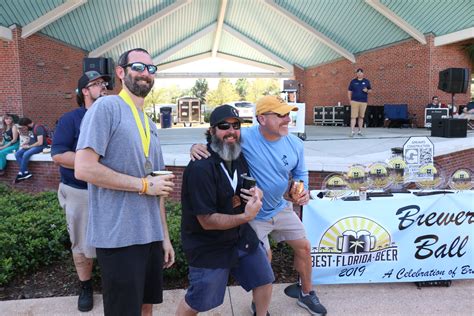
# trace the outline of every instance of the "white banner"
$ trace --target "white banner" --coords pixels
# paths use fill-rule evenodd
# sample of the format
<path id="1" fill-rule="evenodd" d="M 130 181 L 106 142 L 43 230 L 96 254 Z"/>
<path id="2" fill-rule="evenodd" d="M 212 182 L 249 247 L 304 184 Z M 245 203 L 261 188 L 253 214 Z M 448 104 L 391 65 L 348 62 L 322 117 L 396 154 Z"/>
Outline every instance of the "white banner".
<path id="1" fill-rule="evenodd" d="M 474 278 L 474 191 L 458 192 L 458 193 L 421 196 L 409 194 L 397 194 L 393 197 L 376 197 L 366 201 L 350 201 L 323 199 L 311 200 L 303 210 L 303 221 L 312 247 L 311 252 L 313 267 L 313 284 L 324 284 L 384 282 L 407 282 L 437 280 L 468 279 Z"/>

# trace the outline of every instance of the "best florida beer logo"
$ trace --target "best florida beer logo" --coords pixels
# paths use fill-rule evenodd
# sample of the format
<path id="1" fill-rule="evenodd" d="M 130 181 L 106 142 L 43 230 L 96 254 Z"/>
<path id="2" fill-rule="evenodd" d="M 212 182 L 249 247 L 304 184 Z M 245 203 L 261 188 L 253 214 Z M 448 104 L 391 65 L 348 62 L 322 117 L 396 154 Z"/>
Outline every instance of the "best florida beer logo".
<path id="1" fill-rule="evenodd" d="M 398 261 L 398 247 L 387 230 L 376 222 L 364 217 L 350 216 L 339 220 L 325 231 L 319 243 L 318 247 L 313 247 L 311 252 L 313 264 L 313 267 L 343 267 L 381 261 Z M 366 268 L 362 266 L 357 269 L 351 269 L 351 271 L 341 271 L 343 272 L 361 276 Z"/>

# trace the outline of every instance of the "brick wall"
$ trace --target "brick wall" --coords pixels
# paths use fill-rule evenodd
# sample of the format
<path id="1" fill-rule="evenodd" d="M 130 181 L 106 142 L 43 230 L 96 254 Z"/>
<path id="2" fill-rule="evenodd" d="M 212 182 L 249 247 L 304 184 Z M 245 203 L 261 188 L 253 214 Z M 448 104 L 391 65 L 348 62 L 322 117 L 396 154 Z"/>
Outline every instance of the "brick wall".
<path id="1" fill-rule="evenodd" d="M 302 73 L 298 68 L 294 67 L 296 79 L 303 83 L 304 88 L 300 95 L 302 100 L 306 105 L 306 124 L 313 124 L 313 106 L 332 106 L 340 102 L 344 105 L 349 103 L 347 95 L 347 90 L 350 80 L 355 77 L 355 69 L 363 68 L 367 79 L 371 81 L 373 88 L 373 92 L 369 97 L 369 105 L 382 105 L 388 103 L 407 103 L 411 114 L 415 114 L 420 118 L 424 118 L 424 107 L 430 102 L 433 95 L 438 95 L 443 103 L 451 103 L 451 95 L 437 89 L 438 83 L 439 71 L 448 68 L 472 68 L 466 52 L 462 48 L 463 43 L 454 44 L 438 47 L 433 46 L 434 37 L 430 34 L 427 38 L 428 43 L 423 45 L 414 40 L 408 40 L 362 53 L 356 56 L 357 63 L 353 64 L 344 58 L 334 62 L 306 69 Z M 467 93 L 456 95 L 455 104 L 465 104 L 470 101 L 470 86 Z"/>
<path id="2" fill-rule="evenodd" d="M 18 165 L 13 161 L 9 161 L 6 170 L 6 174 L 0 177 L 0 182 L 12 186 L 16 189 L 31 192 L 56 191 L 60 180 L 59 172 L 59 168 L 51 162 L 30 162 L 29 168 L 34 175 L 31 179 L 12 185 L 13 181 L 18 171 Z M 457 168 L 472 168 L 474 164 L 474 149 L 470 149 L 435 157 L 435 163 L 439 165 L 443 170 L 447 179 Z M 166 169 L 172 171 L 176 177 L 175 180 L 175 189 L 169 199 L 180 201 L 181 193 L 182 178 L 184 167 L 167 166 Z M 321 189 L 322 183 L 326 176 L 332 172 L 309 171 L 309 185 L 310 189 Z"/>
<path id="3" fill-rule="evenodd" d="M 75 91 L 77 87 L 77 82 L 82 73 L 82 63 L 87 54 L 84 50 L 68 45 L 38 33 L 25 39 L 21 39 L 21 28 L 16 28 L 13 33 L 13 41 L 1 41 L 0 54 L 0 66 L 2 70 L 0 74 L 0 115 L 4 113 L 12 113 L 30 118 L 37 123 L 45 124 L 52 128 L 61 115 L 77 107 Z M 108 94 L 115 94 L 119 89 L 121 84 L 117 84 L 115 89 Z"/>

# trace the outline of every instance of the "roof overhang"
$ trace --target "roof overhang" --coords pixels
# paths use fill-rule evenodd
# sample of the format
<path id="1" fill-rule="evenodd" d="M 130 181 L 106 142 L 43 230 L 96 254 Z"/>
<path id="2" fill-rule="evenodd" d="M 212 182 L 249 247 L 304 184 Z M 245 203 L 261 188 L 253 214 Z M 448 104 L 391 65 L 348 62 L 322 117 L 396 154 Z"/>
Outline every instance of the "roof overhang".
<path id="1" fill-rule="evenodd" d="M 474 27 L 471 27 L 466 29 L 451 33 L 440 36 L 435 37 L 434 42 L 434 46 L 441 46 L 450 44 L 466 40 L 473 39 L 474 37 Z"/>

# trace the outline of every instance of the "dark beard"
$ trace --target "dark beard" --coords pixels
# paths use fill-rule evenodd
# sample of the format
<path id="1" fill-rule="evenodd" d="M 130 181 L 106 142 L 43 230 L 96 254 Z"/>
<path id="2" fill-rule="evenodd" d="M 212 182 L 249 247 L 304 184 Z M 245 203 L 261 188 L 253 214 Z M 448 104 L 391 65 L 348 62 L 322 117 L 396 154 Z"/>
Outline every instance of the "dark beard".
<path id="1" fill-rule="evenodd" d="M 212 135 L 211 138 L 211 142 L 210 146 L 212 150 L 218 154 L 222 160 L 227 161 L 232 161 L 237 159 L 240 155 L 241 151 L 241 147 L 240 142 L 237 142 L 233 144 L 229 144 L 225 143 L 218 138 L 214 135 Z M 235 134 L 234 137 L 236 137 Z"/>
<path id="2" fill-rule="evenodd" d="M 125 86 L 126 86 L 131 93 L 138 97 L 140 97 L 145 98 L 153 87 L 154 80 L 149 80 L 148 78 L 139 76 L 134 78 L 129 74 L 127 74 L 124 79 Z M 144 85 L 138 84 L 139 79 L 140 80 L 145 80 L 150 85 Z"/>

